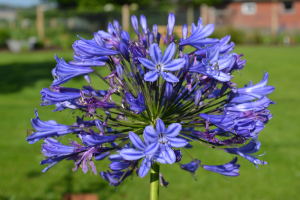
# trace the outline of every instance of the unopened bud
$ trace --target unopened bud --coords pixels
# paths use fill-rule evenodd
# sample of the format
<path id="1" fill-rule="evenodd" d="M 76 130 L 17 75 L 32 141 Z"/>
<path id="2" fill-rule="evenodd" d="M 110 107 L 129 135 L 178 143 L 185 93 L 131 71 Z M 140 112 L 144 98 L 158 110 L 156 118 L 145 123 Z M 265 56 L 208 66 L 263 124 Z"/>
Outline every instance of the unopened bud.
<path id="1" fill-rule="evenodd" d="M 139 29 L 138 20 L 136 16 L 134 15 L 132 15 L 131 18 L 131 23 L 134 30 L 137 36 L 138 34 L 139 36 Z"/>
<path id="2" fill-rule="evenodd" d="M 98 119 L 96 119 L 95 122 L 96 126 L 99 130 L 101 133 L 105 133 L 105 129 L 102 122 Z"/>
<path id="3" fill-rule="evenodd" d="M 189 69 L 189 65 L 190 59 L 187 53 L 186 52 L 183 56 L 184 60 L 185 58 L 185 63 L 182 69 L 184 74 L 188 73 Z"/>
<path id="4" fill-rule="evenodd" d="M 144 34 L 146 35 L 148 31 L 147 30 L 147 20 L 145 16 L 143 15 L 141 15 L 140 18 L 140 23 Z"/>
<path id="5" fill-rule="evenodd" d="M 182 38 L 183 40 L 187 39 L 188 31 L 188 27 L 185 23 L 182 27 Z"/>
<path id="6" fill-rule="evenodd" d="M 91 80 L 89 75 L 87 74 L 85 75 L 84 76 L 85 81 L 86 80 L 89 85 L 91 85 Z"/>
<path id="7" fill-rule="evenodd" d="M 154 40 L 154 35 L 155 34 L 151 33 L 149 35 L 149 43 L 150 45 L 153 44 Z"/>
<path id="8" fill-rule="evenodd" d="M 175 24 L 175 15 L 172 13 L 170 13 L 168 17 L 168 21 L 167 28 L 168 35 L 172 35 Z"/>
<path id="9" fill-rule="evenodd" d="M 165 91 L 166 89 L 166 98 L 169 100 L 171 100 L 173 92 L 173 87 L 172 83 L 166 82 Z"/>
<path id="10" fill-rule="evenodd" d="M 123 66 L 121 64 L 117 64 L 116 67 L 116 71 L 119 79 L 122 80 L 123 80 Z"/>
<path id="11" fill-rule="evenodd" d="M 128 41 L 130 41 L 130 37 L 129 33 L 123 30 L 121 33 L 121 37 L 123 42 L 127 44 L 128 44 Z"/>
<path id="12" fill-rule="evenodd" d="M 197 107 L 201 99 L 202 93 L 201 89 L 200 88 L 196 91 L 195 98 L 195 104 Z"/>
<path id="13" fill-rule="evenodd" d="M 118 35 L 122 34 L 121 33 L 121 27 L 118 21 L 116 20 L 114 20 L 113 23 L 113 25 Z"/>
<path id="14" fill-rule="evenodd" d="M 123 42 L 119 42 L 119 43 L 118 47 L 120 52 L 125 59 L 129 62 L 130 62 L 130 58 L 128 49 L 127 45 Z"/>

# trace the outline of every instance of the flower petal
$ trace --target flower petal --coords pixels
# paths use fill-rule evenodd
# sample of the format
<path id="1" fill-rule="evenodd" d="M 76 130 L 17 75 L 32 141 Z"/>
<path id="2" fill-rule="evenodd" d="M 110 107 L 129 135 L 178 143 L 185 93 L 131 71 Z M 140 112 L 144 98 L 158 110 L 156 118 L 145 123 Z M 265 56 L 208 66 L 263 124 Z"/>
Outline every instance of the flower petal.
<path id="1" fill-rule="evenodd" d="M 146 140 L 151 143 L 158 140 L 158 135 L 159 135 L 155 130 L 152 125 L 148 125 L 150 126 L 146 126 L 143 133 L 144 138 L 145 142 Z"/>
<path id="2" fill-rule="evenodd" d="M 156 130 L 158 134 L 163 133 L 165 132 L 166 128 L 164 122 L 160 119 L 158 119 L 156 123 Z"/>
<path id="3" fill-rule="evenodd" d="M 162 153 L 158 151 L 154 154 L 153 158 L 158 162 L 163 164 L 167 164 L 167 163 L 162 155 Z"/>
<path id="4" fill-rule="evenodd" d="M 150 81 L 152 82 L 156 81 L 159 76 L 159 74 L 157 70 L 154 70 L 149 72 L 144 75 L 144 80 L 146 81 Z"/>
<path id="5" fill-rule="evenodd" d="M 120 151 L 120 155 L 121 155 L 123 159 L 128 160 L 137 160 L 143 157 L 144 157 L 144 153 L 141 151 L 130 148 L 131 149 L 124 149 Z"/>
<path id="6" fill-rule="evenodd" d="M 141 164 L 139 170 L 139 176 L 142 178 L 147 175 L 151 167 L 151 161 L 149 159 L 145 158 L 144 159 Z"/>
<path id="7" fill-rule="evenodd" d="M 155 63 L 149 60 L 150 59 L 142 58 L 138 58 L 138 59 L 142 65 L 150 70 L 155 70 L 156 68 L 156 67 Z"/>
<path id="8" fill-rule="evenodd" d="M 162 64 L 165 64 L 171 61 L 174 55 L 176 49 L 176 45 L 173 43 L 172 43 L 167 47 L 166 51 L 165 51 L 161 61 Z"/>
<path id="9" fill-rule="evenodd" d="M 177 147 L 177 148 L 181 147 L 185 147 L 188 143 L 185 139 L 177 138 L 169 138 L 170 142 L 170 145 L 173 147 Z"/>
<path id="10" fill-rule="evenodd" d="M 145 144 L 143 142 L 138 135 L 137 135 L 133 132 L 130 131 L 129 133 L 129 137 L 133 145 L 138 149 L 142 151 L 146 148 Z"/>
<path id="11" fill-rule="evenodd" d="M 172 123 L 174 124 L 169 125 L 167 129 L 164 133 L 167 137 L 175 137 L 179 134 L 182 129 L 182 128 L 181 124 L 177 123 Z"/>
<path id="12" fill-rule="evenodd" d="M 146 155 L 153 155 L 158 149 L 159 145 L 158 141 L 154 141 L 156 142 L 150 144 L 150 145 L 145 148 L 144 153 Z"/>
<path id="13" fill-rule="evenodd" d="M 149 50 L 150 56 L 155 64 L 160 64 L 162 59 L 162 53 L 158 45 L 158 44 L 153 43 L 155 44 L 151 44 Z"/>
<path id="14" fill-rule="evenodd" d="M 174 71 L 181 69 L 185 64 L 185 62 L 186 62 L 184 58 L 178 58 L 180 59 L 175 59 L 168 63 L 163 65 L 163 70 Z"/>
<path id="15" fill-rule="evenodd" d="M 164 147 L 160 150 L 164 149 L 162 152 L 162 154 L 165 160 L 168 164 L 173 164 L 176 160 L 176 156 L 173 150 L 171 149 L 173 148 L 167 147 L 166 147 L 162 145 Z"/>
<path id="16" fill-rule="evenodd" d="M 163 72 L 161 74 L 164 79 L 168 82 L 173 83 L 180 81 L 179 80 L 177 77 L 172 74 L 168 72 L 169 73 Z"/>

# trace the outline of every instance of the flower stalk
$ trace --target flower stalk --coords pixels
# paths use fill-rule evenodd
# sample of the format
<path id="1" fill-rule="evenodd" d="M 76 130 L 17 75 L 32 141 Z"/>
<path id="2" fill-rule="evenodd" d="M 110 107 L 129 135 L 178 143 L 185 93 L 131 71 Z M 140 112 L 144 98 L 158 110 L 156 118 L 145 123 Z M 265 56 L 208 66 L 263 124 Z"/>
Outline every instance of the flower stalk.
<path id="1" fill-rule="evenodd" d="M 158 200 L 159 198 L 159 168 L 160 168 L 159 164 L 155 162 L 151 165 L 150 174 L 150 200 Z"/>

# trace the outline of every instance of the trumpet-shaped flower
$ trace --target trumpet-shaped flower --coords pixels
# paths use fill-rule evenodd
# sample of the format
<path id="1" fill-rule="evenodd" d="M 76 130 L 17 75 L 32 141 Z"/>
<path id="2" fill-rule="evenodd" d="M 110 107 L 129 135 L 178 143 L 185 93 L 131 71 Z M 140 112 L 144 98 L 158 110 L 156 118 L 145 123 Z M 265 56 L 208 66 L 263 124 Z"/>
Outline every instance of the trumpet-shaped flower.
<path id="1" fill-rule="evenodd" d="M 144 76 L 144 80 L 153 82 L 157 80 L 160 75 L 168 82 L 175 83 L 173 82 L 178 82 L 179 80 L 176 76 L 169 72 L 167 71 L 175 71 L 181 69 L 184 65 L 186 60 L 181 58 L 172 60 L 173 57 L 175 53 L 175 48 L 176 48 L 174 43 L 171 43 L 167 48 L 163 56 L 161 51 L 158 45 L 157 44 L 153 44 L 150 46 L 150 50 L 149 50 L 152 61 L 149 60 L 145 58 L 139 58 L 139 60 L 144 66 L 150 70 L 150 72 L 146 73 Z"/>

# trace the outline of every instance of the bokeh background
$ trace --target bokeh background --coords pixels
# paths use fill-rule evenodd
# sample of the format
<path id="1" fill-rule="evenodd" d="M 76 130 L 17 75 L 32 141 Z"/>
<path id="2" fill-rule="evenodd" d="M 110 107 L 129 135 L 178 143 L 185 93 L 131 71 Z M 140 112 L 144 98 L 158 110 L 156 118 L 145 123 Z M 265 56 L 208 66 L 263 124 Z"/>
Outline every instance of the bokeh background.
<path id="1" fill-rule="evenodd" d="M 98 175 L 84 173 L 80 170 L 72 173 L 73 161 L 63 161 L 45 173 L 41 173 L 43 167 L 39 163 L 43 158 L 41 152 L 41 142 L 30 145 L 26 142 L 26 130 L 31 128 L 30 119 L 34 117 L 34 109 L 38 108 L 40 119 L 45 120 L 55 119 L 60 124 L 72 124 L 76 121 L 69 111 L 53 113 L 53 107 L 40 107 L 40 92 L 43 87 L 49 87 L 53 79 L 51 73 L 56 64 L 54 57 L 55 53 L 67 61 L 72 60 L 72 44 L 79 35 L 85 38 L 91 38 L 94 31 L 106 29 L 108 23 L 116 19 L 122 24 L 122 28 L 129 31 L 132 37 L 135 37 L 129 21 L 131 14 L 147 16 L 149 29 L 156 22 L 161 33 L 166 33 L 167 16 L 169 12 L 174 12 L 176 16 L 175 32 L 177 40 L 181 37 L 181 25 L 196 22 L 201 15 L 205 24 L 214 23 L 217 27 L 212 37 L 222 37 L 230 34 L 236 44 L 235 52 L 244 54 L 247 64 L 240 74 L 236 72 L 233 80 L 240 87 L 252 80 L 254 84 L 262 79 L 263 71 L 270 72 L 269 85 L 275 86 L 275 92 L 268 97 L 277 103 L 269 107 L 274 116 L 260 134 L 259 139 L 262 143 L 260 154 L 267 153 L 261 158 L 270 164 L 266 166 L 260 166 L 259 171 L 251 162 L 239 157 L 240 170 L 241 176 L 233 178 L 225 178 L 218 174 L 198 169 L 194 179 L 190 173 L 181 170 L 178 165 L 163 165 L 161 169 L 163 176 L 169 183 L 168 188 L 160 187 L 160 198 L 165 200 L 182 199 L 186 200 L 201 199 L 262 199 L 267 200 L 300 199 L 300 171 L 299 124 L 300 110 L 298 106 L 300 95 L 300 1 L 252 1 L 200 0 L 178 1 L 174 0 L 162 1 L 145 0 L 141 1 L 125 0 L 91 0 L 87 1 L 73 0 L 50 1 L 28 0 L 0 0 L 0 122 L 1 131 L 0 140 L 0 200 L 22 199 L 27 200 L 62 199 L 64 194 L 73 194 L 94 193 L 98 195 L 99 200 L 110 199 L 149 199 L 149 176 L 142 179 L 135 176 L 128 178 L 117 188 L 111 186 Z M 194 157 L 209 165 L 225 163 L 231 160 L 234 156 L 194 144 L 195 148 L 189 151 Z M 83 77 L 77 77 L 64 85 L 68 87 L 80 87 L 86 84 Z M 109 161 L 95 162 L 98 172 L 107 170 Z M 188 156 L 184 154 L 182 163 L 190 162 Z M 99 81 L 96 86 L 100 89 L 106 89 Z M 108 73 L 103 68 L 102 73 Z"/>

